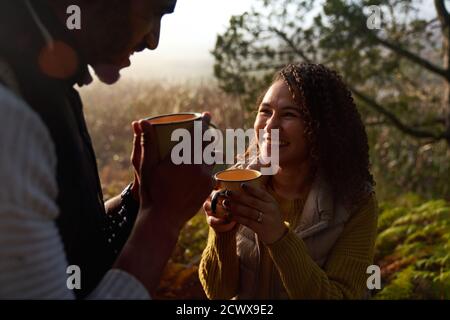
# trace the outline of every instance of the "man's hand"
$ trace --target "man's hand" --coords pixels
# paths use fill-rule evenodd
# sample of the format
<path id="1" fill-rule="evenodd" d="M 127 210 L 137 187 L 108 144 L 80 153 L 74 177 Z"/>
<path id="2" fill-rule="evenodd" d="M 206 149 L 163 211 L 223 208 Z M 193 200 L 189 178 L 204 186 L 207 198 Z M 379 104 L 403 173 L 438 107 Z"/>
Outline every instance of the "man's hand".
<path id="1" fill-rule="evenodd" d="M 135 130 L 134 148 L 132 156 L 132 162 L 135 169 L 136 177 L 135 181 L 139 191 L 140 205 L 139 213 L 131 235 L 116 262 L 114 267 L 127 271 L 141 281 L 151 293 L 156 289 L 163 270 L 173 250 L 182 226 L 198 211 L 212 189 L 212 165 L 174 165 L 169 158 L 159 161 L 158 147 L 154 129 L 148 121 L 141 121 L 132 125 Z M 204 116 L 202 125 L 207 128 L 209 121 L 209 116 Z"/>
<path id="2" fill-rule="evenodd" d="M 139 180 L 139 176 L 141 160 L 141 127 L 138 121 L 134 121 L 132 124 L 133 134 L 134 132 L 133 143 L 133 147 L 131 155 L 131 163 L 134 169 L 134 180 L 132 188 L 132 193 L 135 200 L 139 201 L 139 187 L 140 183 Z"/>
<path id="3" fill-rule="evenodd" d="M 134 170 L 134 179 L 132 191 L 134 197 L 138 202 L 139 200 L 141 174 L 140 173 L 142 164 L 148 167 L 155 166 L 158 161 L 159 157 L 157 144 L 157 140 L 151 126 L 147 121 L 142 120 L 140 121 L 136 121 L 132 123 L 132 127 L 134 135 L 133 142 L 133 147 L 131 155 L 131 160 Z M 213 166 L 205 165 L 178 165 L 178 171 L 188 170 L 192 171 L 192 169 L 199 170 L 203 170 L 202 175 L 206 173 L 208 177 L 204 179 L 211 179 L 211 175 Z M 208 128 L 211 118 L 210 114 L 207 111 L 202 114 L 203 131 Z M 150 151 L 146 158 L 142 156 L 143 143 L 147 143 L 147 149 Z M 143 133 L 143 125 L 152 132 Z M 167 164 L 171 163 L 170 159 L 164 159 L 163 162 Z M 142 137 L 147 137 L 145 142 Z M 195 135 L 191 132 L 191 138 Z M 205 147 L 205 143 L 203 143 L 203 147 Z M 193 150 L 191 150 L 191 154 L 193 154 Z M 173 169 L 176 166 L 172 165 Z"/>
<path id="4" fill-rule="evenodd" d="M 213 166 L 200 164 L 186 164 L 174 165 L 169 157 L 159 162 L 158 148 L 153 126 L 147 121 L 142 120 L 138 124 L 141 135 L 140 143 L 138 149 L 136 141 L 132 159 L 134 167 L 137 168 L 137 157 L 140 156 L 139 169 L 136 180 L 140 187 L 139 194 L 141 205 L 141 210 L 145 210 L 152 209 L 153 212 L 161 212 L 161 223 L 166 222 L 175 227 L 181 228 L 199 209 L 213 187 L 212 170 Z M 209 115 L 203 117 L 203 127 L 207 129 L 209 122 Z"/>

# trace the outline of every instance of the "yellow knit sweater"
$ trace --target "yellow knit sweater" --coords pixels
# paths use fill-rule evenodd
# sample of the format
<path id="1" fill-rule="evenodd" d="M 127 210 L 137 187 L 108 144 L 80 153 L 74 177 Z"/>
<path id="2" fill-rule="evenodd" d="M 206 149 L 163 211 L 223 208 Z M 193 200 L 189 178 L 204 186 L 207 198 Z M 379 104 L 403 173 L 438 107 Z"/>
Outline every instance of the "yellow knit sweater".
<path id="1" fill-rule="evenodd" d="M 359 205 L 345 226 L 330 254 L 326 263 L 322 269 L 312 260 L 302 239 L 291 230 L 281 239 L 274 244 L 261 247 L 260 286 L 256 299 L 269 299 L 275 271 L 277 272 L 288 294 L 290 299 L 358 299 L 363 298 L 366 291 L 367 267 L 372 264 L 377 225 L 377 203 L 375 195 L 371 195 Z M 237 295 L 239 284 L 239 263 L 236 251 L 236 234 L 237 228 L 225 233 L 217 233 L 210 227 L 207 245 L 203 253 L 199 269 L 199 277 L 203 287 L 209 299 L 229 299 Z M 290 225 L 292 229 L 296 226 L 304 206 L 305 199 L 287 200 L 275 195 L 284 218 Z"/>

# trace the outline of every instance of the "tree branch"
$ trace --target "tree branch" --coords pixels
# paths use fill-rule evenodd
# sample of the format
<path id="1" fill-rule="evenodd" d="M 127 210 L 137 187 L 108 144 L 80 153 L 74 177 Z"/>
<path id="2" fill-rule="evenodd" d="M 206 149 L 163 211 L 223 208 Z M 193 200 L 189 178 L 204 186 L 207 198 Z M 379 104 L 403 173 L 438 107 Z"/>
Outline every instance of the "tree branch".
<path id="1" fill-rule="evenodd" d="M 417 64 L 434 73 L 441 76 L 450 81 L 450 74 L 444 69 L 440 67 L 435 65 L 419 56 L 413 53 L 398 45 L 392 43 L 379 37 L 375 34 L 372 34 L 373 37 L 377 42 L 393 51 Z M 310 60 L 302 50 L 298 49 L 291 39 L 286 35 L 286 33 L 271 26 L 268 30 L 273 32 L 286 42 L 295 52 L 307 62 L 310 63 Z"/>
<path id="2" fill-rule="evenodd" d="M 398 45 L 392 43 L 373 34 L 373 38 L 379 43 L 385 47 L 417 64 L 430 71 L 444 78 L 448 81 L 450 81 L 450 76 L 448 72 L 444 69 L 440 67 L 435 65 L 419 56 L 413 53 Z"/>
<path id="3" fill-rule="evenodd" d="M 402 70 L 398 70 L 398 72 L 400 76 L 395 77 L 398 81 L 394 84 L 398 91 L 401 92 L 408 89 L 413 92 L 412 96 L 416 97 L 421 100 L 423 101 L 427 100 L 430 96 L 431 94 L 429 86 L 425 86 L 422 82 L 422 84 L 417 83 L 416 81 L 412 79 Z M 405 88 L 402 88 L 404 84 Z"/>
<path id="4" fill-rule="evenodd" d="M 434 0 L 434 4 L 437 12 L 438 17 L 442 25 L 442 26 L 443 31 L 446 27 L 450 26 L 450 16 L 445 6 L 444 0 Z"/>
<path id="5" fill-rule="evenodd" d="M 414 127 L 422 127 L 440 125 L 444 125 L 445 127 L 445 118 L 441 117 L 437 117 L 435 118 L 419 122 L 416 122 L 411 125 Z"/>
<path id="6" fill-rule="evenodd" d="M 433 25 L 435 22 L 439 22 L 439 19 L 436 17 L 435 17 L 425 23 L 424 28 L 424 29 L 429 28 L 431 29 L 440 28 L 440 25 L 438 24 L 435 25 L 437 26 L 433 26 Z M 405 31 L 404 36 L 408 36 L 415 35 L 416 32 L 420 32 L 419 31 L 414 29 L 409 29 L 411 30 Z"/>
<path id="7" fill-rule="evenodd" d="M 425 130 L 416 129 L 405 124 L 394 114 L 383 107 L 370 97 L 356 89 L 350 86 L 349 87 L 353 94 L 363 101 L 369 106 L 376 111 L 384 116 L 390 122 L 397 128 L 402 132 L 411 136 L 418 138 L 431 138 L 437 141 L 438 140 L 446 139 L 448 138 L 445 133 L 437 134 L 433 132 Z"/>
<path id="8" fill-rule="evenodd" d="M 270 31 L 274 32 L 276 34 L 286 42 L 292 49 L 297 54 L 305 60 L 305 62 L 310 63 L 311 63 L 311 61 L 302 50 L 298 49 L 291 39 L 289 39 L 285 32 L 284 32 L 273 27 L 270 27 L 269 30 Z"/>

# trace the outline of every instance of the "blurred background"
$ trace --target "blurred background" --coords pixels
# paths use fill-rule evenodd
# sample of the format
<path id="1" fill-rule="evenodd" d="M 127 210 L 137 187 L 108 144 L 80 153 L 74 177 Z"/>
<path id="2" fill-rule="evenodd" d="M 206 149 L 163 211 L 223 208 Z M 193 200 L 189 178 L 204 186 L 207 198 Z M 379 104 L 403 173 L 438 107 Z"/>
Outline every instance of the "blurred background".
<path id="1" fill-rule="evenodd" d="M 110 88 L 97 82 L 81 89 L 87 120 L 97 155 L 98 163 L 106 199 L 117 194 L 131 181 L 132 173 L 129 160 L 132 140 L 131 121 L 163 113 L 186 111 L 210 111 L 216 124 L 221 128 L 249 128 L 254 118 L 256 98 L 267 86 L 274 72 L 286 63 L 307 61 L 321 63 L 338 71 L 351 89 L 369 135 L 373 173 L 376 179 L 380 210 L 375 262 L 382 270 L 382 289 L 372 292 L 372 299 L 450 299 L 450 14 L 450 0 L 330 0 L 326 1 L 298 0 L 179 0 L 174 14 L 164 17 L 159 48 L 155 51 L 147 51 L 134 56 L 131 67 L 122 72 L 122 80 Z M 167 299 L 205 299 L 197 275 L 197 266 L 206 241 L 208 230 L 203 214 L 199 212 L 184 228 L 175 251 L 167 267 L 156 298 Z"/>

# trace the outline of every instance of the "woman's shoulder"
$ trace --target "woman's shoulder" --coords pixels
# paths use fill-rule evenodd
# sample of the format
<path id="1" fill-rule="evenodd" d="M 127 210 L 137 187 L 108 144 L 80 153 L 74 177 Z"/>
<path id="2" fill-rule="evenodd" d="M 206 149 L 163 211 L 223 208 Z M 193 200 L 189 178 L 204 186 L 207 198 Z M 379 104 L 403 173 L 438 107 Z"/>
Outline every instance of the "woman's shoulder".
<path id="1" fill-rule="evenodd" d="M 370 192 L 363 194 L 355 200 L 351 208 L 351 216 L 370 216 L 374 218 L 378 217 L 378 202 L 376 194 L 374 190 L 370 191 Z"/>

